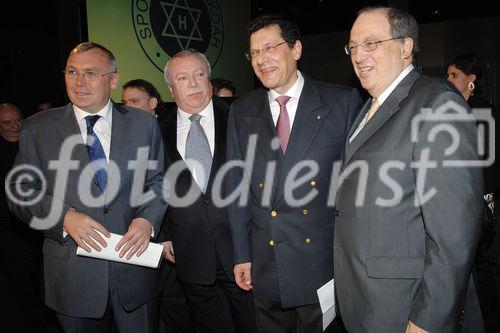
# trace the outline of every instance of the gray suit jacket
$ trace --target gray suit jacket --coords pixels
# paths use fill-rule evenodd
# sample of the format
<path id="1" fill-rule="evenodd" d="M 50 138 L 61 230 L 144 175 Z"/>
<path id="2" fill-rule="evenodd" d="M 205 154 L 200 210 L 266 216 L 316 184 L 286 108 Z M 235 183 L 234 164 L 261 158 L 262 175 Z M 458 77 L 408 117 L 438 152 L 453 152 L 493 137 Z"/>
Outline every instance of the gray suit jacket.
<path id="1" fill-rule="evenodd" d="M 236 202 L 228 208 L 232 233 L 235 263 L 252 262 L 253 294 L 267 300 L 280 302 L 284 308 L 318 303 L 316 290 L 333 277 L 332 239 L 335 209 L 327 205 L 333 163 L 341 158 L 341 152 L 347 132 L 361 105 L 359 93 L 354 89 L 317 81 L 305 77 L 305 83 L 300 98 L 286 154 L 282 154 L 278 144 L 273 150 L 270 143 L 277 135 L 272 118 L 266 89 L 259 89 L 235 101 L 231 107 L 228 125 L 228 160 L 245 160 L 251 134 L 257 136 L 257 149 L 253 153 L 255 157 L 248 185 L 250 196 L 243 207 Z M 285 180 L 296 165 L 304 159 L 314 163 L 320 168 L 316 174 L 305 176 L 292 192 L 295 199 L 301 199 L 310 193 L 316 193 L 312 199 L 297 205 L 291 205 L 285 198 Z M 243 176 L 240 168 L 233 168 L 228 179 L 230 193 L 237 187 Z M 296 180 L 311 170 L 303 167 L 294 178 Z"/>
<path id="2" fill-rule="evenodd" d="M 115 180 L 119 185 L 118 193 L 113 200 L 105 204 L 98 203 L 97 207 L 90 207 L 83 202 L 77 191 L 79 179 L 84 168 L 90 163 L 71 104 L 64 107 L 36 114 L 25 121 L 21 131 L 19 152 L 15 165 L 27 164 L 40 170 L 45 178 L 45 183 L 38 177 L 22 181 L 22 189 L 41 196 L 41 200 L 26 207 L 10 202 L 10 209 L 21 219 L 29 223 L 34 216 L 42 218 L 48 215 L 52 205 L 58 203 L 63 205 L 62 213 L 52 220 L 50 229 L 44 230 L 45 240 L 43 248 L 44 256 L 45 298 L 47 305 L 58 312 L 71 316 L 96 318 L 103 315 L 105 311 L 109 292 L 110 276 L 116 277 L 115 284 L 118 288 L 121 301 L 125 309 L 131 311 L 147 302 L 160 291 L 161 285 L 158 270 L 102 260 L 76 256 L 76 245 L 70 237 L 63 239 L 63 221 L 65 212 L 71 207 L 91 217 L 102 224 L 112 233 L 125 234 L 133 217 L 143 217 L 152 223 L 154 230 L 158 232 L 167 205 L 162 196 L 163 166 L 164 160 L 162 140 L 155 118 L 142 111 L 114 105 L 113 110 L 110 159 L 118 164 L 119 172 L 113 173 L 110 168 L 108 186 Z M 147 171 L 145 185 L 140 189 L 145 192 L 152 191 L 156 198 L 131 208 L 130 197 L 134 171 L 128 170 L 128 161 L 135 160 L 138 147 L 150 147 L 149 159 L 157 161 L 156 168 Z M 79 162 L 76 169 L 69 171 L 67 180 L 63 185 L 65 192 L 62 196 L 55 191 L 56 183 L 56 172 L 49 167 L 50 160 L 58 160 L 63 141 L 73 135 L 80 135 L 80 142 L 72 151 L 71 158 Z M 100 193 L 96 180 L 92 178 L 90 190 L 97 197 Z M 14 177 L 11 183 L 12 190 L 16 193 L 16 189 L 13 185 L 18 178 Z M 42 183 L 47 186 L 43 193 Z M 146 160 L 138 161 L 145 165 Z"/>
<path id="3" fill-rule="evenodd" d="M 463 304 L 465 291 L 478 239 L 482 206 L 482 174 L 480 168 L 460 167 L 443 167 L 443 160 L 477 160 L 477 133 L 474 120 L 464 121 L 432 121 L 429 116 L 430 109 L 434 110 L 450 101 L 468 110 L 467 103 L 449 83 L 425 77 L 414 70 L 404 78 L 354 140 L 345 146 L 342 182 L 337 195 L 337 206 L 340 215 L 336 221 L 334 239 L 334 256 L 336 289 L 341 315 L 349 332 L 404 332 L 409 319 L 429 332 L 456 332 Z M 430 143 L 429 135 L 436 126 L 452 124 L 460 138 L 460 144 L 452 155 L 444 157 L 443 151 L 451 145 L 451 136 L 445 132 L 438 133 Z M 416 127 L 418 140 L 412 143 L 412 120 L 423 108 L 427 108 L 424 120 Z M 432 168 L 418 171 L 416 162 L 426 155 L 436 163 Z M 350 131 L 351 136 L 370 106 L 368 101 Z M 364 181 L 359 165 L 366 163 L 369 171 Z M 433 187 L 437 192 L 429 201 L 424 197 Z M 416 191 L 419 181 L 424 179 L 423 192 Z M 356 205 L 357 194 L 362 194 L 363 201 Z M 399 199 L 397 204 L 384 205 L 394 198 Z"/>

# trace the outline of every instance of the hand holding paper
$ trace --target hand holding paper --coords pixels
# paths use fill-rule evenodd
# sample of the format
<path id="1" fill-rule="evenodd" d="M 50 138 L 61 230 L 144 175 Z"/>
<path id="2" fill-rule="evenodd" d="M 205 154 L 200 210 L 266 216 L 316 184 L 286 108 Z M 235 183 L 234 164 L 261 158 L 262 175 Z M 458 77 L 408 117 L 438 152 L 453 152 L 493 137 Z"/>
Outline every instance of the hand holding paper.
<path id="1" fill-rule="evenodd" d="M 124 263 L 156 268 L 158 265 L 162 256 L 163 246 L 155 243 L 150 243 L 146 250 L 139 256 L 134 255 L 127 259 L 127 257 L 119 256 L 120 252 L 116 251 L 115 249 L 120 241 L 123 237 L 120 235 L 111 233 L 109 239 L 107 239 L 108 246 L 99 251 L 92 250 L 90 253 L 86 252 L 83 248 L 79 247 L 77 249 L 77 255 L 120 262 Z"/>

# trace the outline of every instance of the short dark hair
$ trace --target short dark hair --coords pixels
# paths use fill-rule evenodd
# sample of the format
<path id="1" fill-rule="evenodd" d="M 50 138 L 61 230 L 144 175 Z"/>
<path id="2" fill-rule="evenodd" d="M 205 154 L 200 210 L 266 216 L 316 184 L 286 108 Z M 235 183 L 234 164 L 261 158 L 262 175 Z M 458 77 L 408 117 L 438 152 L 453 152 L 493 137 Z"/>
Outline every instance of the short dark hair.
<path id="1" fill-rule="evenodd" d="M 73 53 L 83 53 L 93 49 L 98 49 L 105 53 L 107 56 L 110 62 L 111 67 L 110 70 L 113 71 L 117 71 L 117 64 L 116 59 L 111 51 L 102 45 L 94 42 L 85 42 L 80 44 L 79 44 L 70 52 Z"/>
<path id="2" fill-rule="evenodd" d="M 215 78 L 211 80 L 211 81 L 213 89 L 213 93 L 216 95 L 218 94 L 220 90 L 224 89 L 224 88 L 232 92 L 233 95 L 236 95 L 236 88 L 232 81 L 225 79 L 219 78 Z"/>
<path id="3" fill-rule="evenodd" d="M 413 45 L 412 56 L 419 52 L 418 37 L 418 24 L 416 20 L 413 16 L 406 12 L 397 8 L 392 7 L 374 6 L 370 6 L 362 9 L 358 12 L 357 16 L 368 12 L 380 10 L 385 11 L 390 27 L 391 36 L 394 38 L 399 38 L 397 37 L 405 38 L 410 37 L 413 41 Z"/>
<path id="4" fill-rule="evenodd" d="M 467 75 L 474 74 L 476 77 L 476 81 L 480 81 L 483 74 L 483 70 L 481 64 L 480 59 L 478 55 L 474 53 L 465 53 L 467 54 L 462 54 L 455 56 L 449 65 L 453 65 Z"/>
<path id="5" fill-rule="evenodd" d="M 145 92 L 151 97 L 153 97 L 157 99 L 158 103 L 159 104 L 163 102 L 160 95 L 158 91 L 152 83 L 143 79 L 135 79 L 129 81 L 123 85 L 122 89 L 132 88 L 136 88 L 141 90 Z"/>
<path id="6" fill-rule="evenodd" d="M 296 41 L 301 39 L 300 30 L 297 24 L 293 20 L 286 16 L 281 14 L 266 14 L 268 15 L 263 15 L 256 18 L 250 22 L 247 28 L 247 32 L 248 44 L 250 41 L 250 37 L 253 33 L 258 31 L 264 28 L 276 25 L 280 28 L 281 32 L 281 36 L 287 43 L 290 48 L 291 48 L 295 45 Z"/>

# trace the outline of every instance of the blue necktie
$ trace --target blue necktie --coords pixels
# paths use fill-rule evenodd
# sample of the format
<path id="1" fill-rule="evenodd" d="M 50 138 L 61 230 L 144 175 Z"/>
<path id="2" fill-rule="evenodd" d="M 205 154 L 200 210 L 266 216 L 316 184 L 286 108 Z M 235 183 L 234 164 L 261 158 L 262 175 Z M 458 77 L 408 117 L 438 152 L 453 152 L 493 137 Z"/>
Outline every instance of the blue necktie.
<path id="1" fill-rule="evenodd" d="M 100 189 L 103 191 L 105 190 L 107 183 L 107 162 L 104 150 L 96 134 L 92 128 L 101 116 L 97 115 L 85 117 L 87 125 L 87 135 L 86 146 L 89 157 L 95 171 L 95 176 Z"/>

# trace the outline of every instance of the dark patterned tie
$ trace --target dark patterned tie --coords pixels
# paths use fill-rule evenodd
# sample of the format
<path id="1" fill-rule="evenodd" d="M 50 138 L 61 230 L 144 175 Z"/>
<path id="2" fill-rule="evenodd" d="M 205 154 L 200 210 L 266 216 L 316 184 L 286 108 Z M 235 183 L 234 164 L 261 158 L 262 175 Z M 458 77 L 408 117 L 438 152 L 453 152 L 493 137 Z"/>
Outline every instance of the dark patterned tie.
<path id="1" fill-rule="evenodd" d="M 212 156 L 209 143 L 205 133 L 200 123 L 202 116 L 198 114 L 194 114 L 189 117 L 191 122 L 190 129 L 187 138 L 186 143 L 185 158 L 194 160 L 199 162 L 200 165 L 193 164 L 191 169 L 194 169 L 196 174 L 197 182 L 203 193 L 205 193 L 208 183 L 212 162 Z"/>
<path id="2" fill-rule="evenodd" d="M 86 146 L 89 158 L 92 163 L 95 172 L 95 176 L 100 189 L 103 191 L 105 190 L 107 183 L 107 162 L 105 154 L 103 148 L 99 139 L 93 129 L 94 126 L 101 116 L 96 115 L 85 117 L 87 125 L 87 135 Z"/>
<path id="3" fill-rule="evenodd" d="M 276 124 L 276 128 L 278 135 L 281 147 L 283 154 L 285 154 L 287 147 L 289 139 L 290 133 L 290 121 L 288 113 L 286 107 L 287 102 L 290 100 L 291 96 L 280 96 L 276 98 L 276 100 L 280 106 L 280 113 Z"/>

